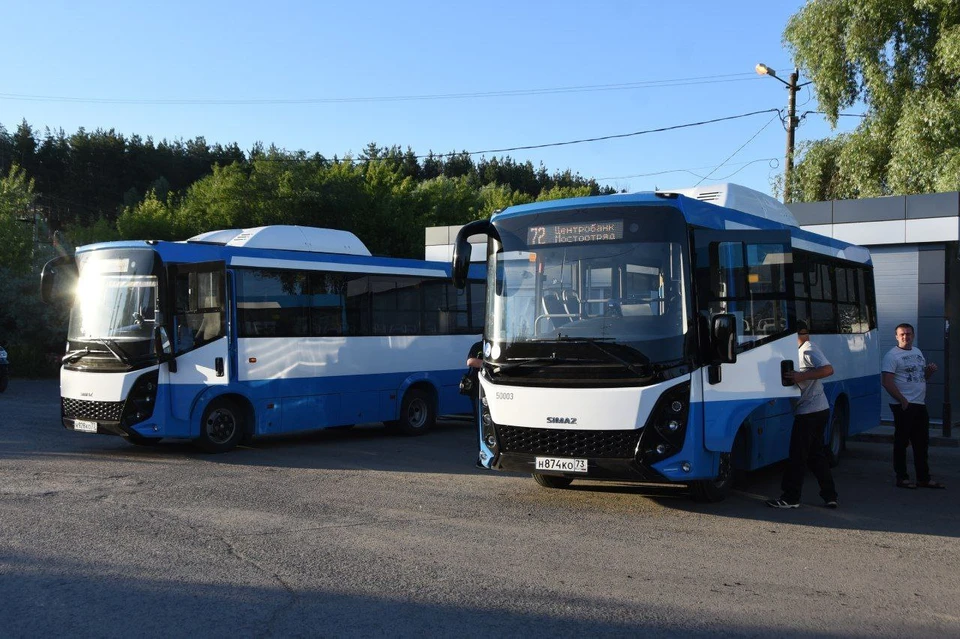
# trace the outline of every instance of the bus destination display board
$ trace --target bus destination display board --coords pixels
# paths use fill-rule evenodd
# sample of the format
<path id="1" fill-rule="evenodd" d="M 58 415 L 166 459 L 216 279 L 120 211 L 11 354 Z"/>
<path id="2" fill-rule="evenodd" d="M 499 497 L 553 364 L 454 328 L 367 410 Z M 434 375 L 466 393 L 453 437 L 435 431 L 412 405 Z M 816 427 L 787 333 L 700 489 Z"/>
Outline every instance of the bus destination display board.
<path id="1" fill-rule="evenodd" d="M 572 243 L 586 243 L 602 241 L 619 240 L 623 238 L 623 220 L 601 221 L 533 226 L 528 228 L 527 245 L 542 245 Z"/>

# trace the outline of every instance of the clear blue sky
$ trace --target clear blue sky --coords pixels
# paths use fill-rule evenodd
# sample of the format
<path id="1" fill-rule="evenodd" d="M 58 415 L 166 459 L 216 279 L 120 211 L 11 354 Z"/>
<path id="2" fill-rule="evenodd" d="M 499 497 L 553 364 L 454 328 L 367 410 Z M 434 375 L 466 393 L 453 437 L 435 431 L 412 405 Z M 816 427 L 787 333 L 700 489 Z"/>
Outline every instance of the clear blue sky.
<path id="1" fill-rule="evenodd" d="M 4 32 L 4 63 L 0 67 L 0 123 L 10 132 L 24 119 L 36 129 L 109 129 L 159 140 L 203 136 L 209 144 L 237 142 L 245 151 L 258 141 L 292 151 L 301 149 L 329 156 L 360 153 L 367 144 L 410 146 L 417 154 L 474 151 L 553 143 L 643 131 L 786 106 L 787 90 L 778 80 L 754 74 L 754 64 L 763 61 L 786 77 L 793 66 L 781 40 L 786 20 L 804 4 L 798 0 L 759 3 L 742 1 L 579 1 L 393 2 L 274 1 L 61 2 L 0 0 Z M 583 144 L 505 152 L 519 161 L 543 162 L 550 172 L 567 169 L 627 191 L 692 186 L 722 163 L 704 183 L 734 181 L 770 193 L 770 178 L 782 171 L 786 132 L 771 113 L 716 124 Z M 797 131 L 797 142 L 834 135 L 820 115 L 808 115 Z M 798 112 L 817 109 L 812 92 L 802 89 L 798 95 Z M 856 118 L 841 118 L 841 127 L 854 128 Z M 576 87 L 564 92 L 535 91 Z"/>

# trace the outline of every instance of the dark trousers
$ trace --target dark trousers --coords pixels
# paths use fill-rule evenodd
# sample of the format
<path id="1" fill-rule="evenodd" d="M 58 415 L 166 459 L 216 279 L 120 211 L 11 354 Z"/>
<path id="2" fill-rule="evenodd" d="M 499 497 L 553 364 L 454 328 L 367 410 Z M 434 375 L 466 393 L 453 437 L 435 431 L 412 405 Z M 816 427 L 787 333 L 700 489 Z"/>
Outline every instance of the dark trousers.
<path id="1" fill-rule="evenodd" d="M 909 480 L 906 461 L 906 448 L 912 445 L 913 449 L 914 464 L 917 480 L 922 483 L 930 480 L 930 474 L 928 462 L 929 428 L 929 416 L 925 405 L 910 403 L 905 411 L 899 404 L 891 404 L 895 427 L 894 440 L 894 469 L 898 480 Z"/>
<path id="2" fill-rule="evenodd" d="M 782 500 L 792 503 L 799 503 L 804 477 L 807 467 L 815 475 L 820 487 L 820 496 L 826 501 L 837 500 L 837 493 L 830 469 L 827 450 L 824 444 L 824 435 L 829 416 L 829 410 L 807 414 L 795 415 L 792 429 L 788 462 L 782 481 Z"/>

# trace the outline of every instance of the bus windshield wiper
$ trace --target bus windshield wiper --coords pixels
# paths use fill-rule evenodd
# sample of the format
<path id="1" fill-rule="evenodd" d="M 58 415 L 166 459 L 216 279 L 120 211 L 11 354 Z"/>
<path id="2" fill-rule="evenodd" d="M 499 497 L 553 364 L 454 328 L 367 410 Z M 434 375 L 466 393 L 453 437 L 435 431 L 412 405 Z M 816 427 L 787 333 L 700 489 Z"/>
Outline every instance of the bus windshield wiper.
<path id="1" fill-rule="evenodd" d="M 62 363 L 71 363 L 76 361 L 84 357 L 92 352 L 88 347 L 69 352 L 61 358 Z"/>
<path id="2" fill-rule="evenodd" d="M 650 373 L 648 359 L 639 351 L 631 347 L 620 345 L 621 347 L 628 348 L 648 361 L 638 363 L 629 361 L 623 358 L 614 352 L 608 344 L 613 341 L 613 338 L 587 338 L 573 337 L 558 335 L 557 340 L 569 343 L 586 343 L 591 345 L 602 352 L 610 359 L 622 365 L 639 377 L 647 377 Z"/>
<path id="3" fill-rule="evenodd" d="M 130 360 L 122 349 L 115 343 L 111 347 L 110 340 L 95 338 L 87 338 L 87 340 L 101 345 L 120 362 L 126 366 L 132 367 Z M 73 363 L 88 355 L 95 353 L 104 352 L 102 351 L 93 351 L 88 346 L 68 353 L 61 359 L 62 363 Z"/>
<path id="4" fill-rule="evenodd" d="M 91 338 L 88 340 L 102 345 L 121 363 L 128 367 L 132 367 L 132 364 L 121 347 L 111 340 L 96 338 Z"/>
<path id="5" fill-rule="evenodd" d="M 534 357 L 514 360 L 503 363 L 491 363 L 497 372 L 527 366 L 539 366 L 552 365 L 564 363 L 568 363 L 572 361 L 580 361 L 567 358 L 560 358 L 553 354 L 548 357 Z"/>

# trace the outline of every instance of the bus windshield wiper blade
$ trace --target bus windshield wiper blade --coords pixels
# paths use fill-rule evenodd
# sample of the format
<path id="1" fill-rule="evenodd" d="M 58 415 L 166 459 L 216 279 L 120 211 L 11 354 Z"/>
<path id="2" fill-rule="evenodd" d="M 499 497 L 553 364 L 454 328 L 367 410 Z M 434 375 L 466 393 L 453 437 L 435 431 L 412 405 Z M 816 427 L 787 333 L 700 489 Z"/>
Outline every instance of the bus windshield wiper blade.
<path id="1" fill-rule="evenodd" d="M 82 358 L 91 353 L 89 347 L 85 347 L 84 349 L 80 349 L 73 351 L 69 352 L 61 358 L 62 363 L 71 363 L 76 361 Z"/>
<path id="2" fill-rule="evenodd" d="M 608 358 L 613 360 L 622 365 L 639 377 L 645 377 L 650 374 L 648 362 L 640 362 L 638 368 L 638 363 L 629 361 L 623 358 L 612 351 L 608 345 L 614 339 L 610 338 L 583 338 L 558 335 L 558 341 L 577 343 L 586 343 L 591 345 L 605 354 Z M 626 347 L 635 352 L 642 357 L 647 358 L 642 353 L 631 347 Z"/>
<path id="3" fill-rule="evenodd" d="M 93 341 L 102 345 L 119 361 L 123 364 L 129 367 L 132 366 L 128 358 L 120 347 L 116 343 L 106 339 L 93 339 Z"/>
<path id="4" fill-rule="evenodd" d="M 525 366 L 531 366 L 552 365 L 577 361 L 566 358 L 559 358 L 554 355 L 549 357 L 535 357 L 510 361 L 503 363 L 491 363 L 492 366 L 499 371 L 512 369 Z"/>

